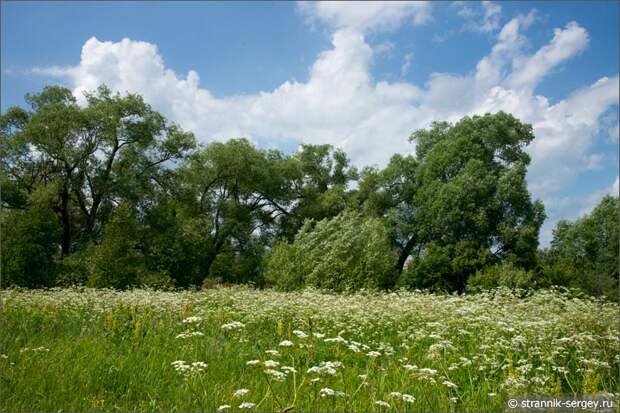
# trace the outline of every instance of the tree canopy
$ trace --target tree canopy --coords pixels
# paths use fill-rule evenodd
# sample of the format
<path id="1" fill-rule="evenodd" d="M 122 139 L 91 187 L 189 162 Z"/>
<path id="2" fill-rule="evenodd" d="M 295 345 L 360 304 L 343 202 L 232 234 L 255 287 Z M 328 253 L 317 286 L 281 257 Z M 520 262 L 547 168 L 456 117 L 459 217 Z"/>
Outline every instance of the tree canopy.
<path id="1" fill-rule="evenodd" d="M 122 288 L 141 285 L 189 287 L 216 282 L 251 283 L 290 289 L 309 285 L 341 291 L 358 288 L 421 288 L 462 292 L 471 276 L 478 273 L 478 280 L 495 279 L 498 271 L 527 277 L 555 277 L 556 282 L 580 286 L 577 272 L 607 279 L 595 293 L 602 295 L 617 275 L 617 214 L 612 217 L 618 198 L 605 200 L 590 217 L 573 224 L 561 223 L 556 230 L 554 243 L 548 251 L 538 252 L 538 234 L 545 217 L 543 203 L 532 200 L 525 179 L 530 159 L 524 149 L 534 138 L 532 127 L 503 112 L 463 118 L 456 123 L 438 122 L 410 136 L 416 155 L 395 154 L 384 168 L 353 168 L 345 152 L 329 145 L 302 145 L 292 154 L 261 148 L 242 138 L 198 144 L 193 135 L 167 120 L 135 94 L 118 95 L 103 86 L 87 95 L 80 105 L 68 89 L 53 86 L 26 97 L 29 109 L 13 107 L 0 115 L 3 252 L 3 285 L 44 286 L 75 283 Z"/>

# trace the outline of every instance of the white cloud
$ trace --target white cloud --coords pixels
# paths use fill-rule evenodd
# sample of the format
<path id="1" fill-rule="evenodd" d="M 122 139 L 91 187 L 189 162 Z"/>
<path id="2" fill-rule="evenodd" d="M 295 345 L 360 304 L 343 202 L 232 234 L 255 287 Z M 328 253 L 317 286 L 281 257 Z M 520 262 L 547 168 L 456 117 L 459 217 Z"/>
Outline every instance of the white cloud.
<path id="1" fill-rule="evenodd" d="M 554 32 L 554 36 L 551 42 L 537 51 L 533 56 L 519 58 L 513 61 L 514 71 L 507 81 L 512 88 L 533 88 L 555 67 L 564 61 L 582 52 L 588 46 L 589 38 L 587 31 L 575 22 L 569 22 L 564 29 L 555 28 Z"/>
<path id="2" fill-rule="evenodd" d="M 348 28 L 357 30 L 362 32 L 370 30 L 393 30 L 408 21 L 416 25 L 424 24 L 432 20 L 430 3 L 425 1 L 401 1 L 393 2 L 371 1 L 344 1 L 310 2 L 302 1 L 297 3 L 299 9 L 307 18 L 311 25 L 318 21 L 336 29 Z"/>
<path id="3" fill-rule="evenodd" d="M 410 69 L 412 60 L 414 55 L 413 53 L 409 53 L 404 56 L 404 61 L 401 67 L 401 77 L 403 77 L 407 75 Z"/>
<path id="4" fill-rule="evenodd" d="M 453 2 L 452 7 L 461 7 L 457 13 L 460 17 L 466 19 L 462 29 L 465 30 L 482 33 L 490 33 L 495 31 L 500 27 L 501 15 L 501 7 L 499 4 L 489 1 L 482 1 L 477 8 L 477 4 L 466 2 Z"/>
<path id="5" fill-rule="evenodd" d="M 532 55 L 524 55 L 523 50 L 526 40 L 521 31 L 531 23 L 529 16 L 518 16 L 503 26 L 492 49 L 468 76 L 434 72 L 424 85 L 376 80 L 370 74 L 371 65 L 378 53 L 367 44 L 362 30 L 389 28 L 417 15 L 417 7 L 392 10 L 391 2 L 387 7 L 391 11 L 372 13 L 357 11 L 354 7 L 319 5 L 311 3 L 299 7 L 316 9 L 313 14 L 334 27 L 350 25 L 333 31 L 331 48 L 319 54 L 309 70 L 307 82 L 285 81 L 273 90 L 251 94 L 216 97 L 200 86 L 200 76 L 193 70 L 182 76 L 167 68 L 155 45 L 127 39 L 117 42 L 103 42 L 91 37 L 83 46 L 80 63 L 76 67 L 37 69 L 42 73 L 70 77 L 76 95 L 105 83 L 114 90 L 139 93 L 158 110 L 184 127 L 193 131 L 201 141 L 245 136 L 256 140 L 328 143 L 344 148 L 357 165 L 385 164 L 393 153 L 411 153 L 413 148 L 406 139 L 414 130 L 425 127 L 435 120 L 456 121 L 462 116 L 504 110 L 533 125 L 536 139 L 528 149 L 533 161 L 527 178 L 534 196 L 549 200 L 568 185 L 579 172 L 592 167 L 597 157 L 591 153 L 594 138 L 601 129 L 601 117 L 618 102 L 619 76 L 605 77 L 553 104 L 546 97 L 534 94 L 535 86 L 558 65 L 577 55 L 587 45 L 588 33 L 575 22 L 555 31 L 553 38 Z"/>

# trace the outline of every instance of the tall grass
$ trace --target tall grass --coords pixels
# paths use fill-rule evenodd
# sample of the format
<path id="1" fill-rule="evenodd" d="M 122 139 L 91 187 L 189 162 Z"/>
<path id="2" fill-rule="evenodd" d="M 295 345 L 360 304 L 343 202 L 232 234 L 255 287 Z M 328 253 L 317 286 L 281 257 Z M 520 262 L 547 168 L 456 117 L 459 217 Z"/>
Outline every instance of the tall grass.
<path id="1" fill-rule="evenodd" d="M 289 408 L 298 411 L 504 411 L 508 397 L 515 395 L 583 395 L 602 394 L 619 399 L 618 305 L 557 291 L 541 291 L 528 295 L 501 290 L 476 295 L 446 296 L 423 293 L 366 293 L 344 296 L 307 291 L 296 294 L 236 288 L 189 292 L 125 291 L 78 289 L 37 291 L 1 290 L 0 326 L 1 410 L 6 411 L 196 411 L 281 411 Z"/>

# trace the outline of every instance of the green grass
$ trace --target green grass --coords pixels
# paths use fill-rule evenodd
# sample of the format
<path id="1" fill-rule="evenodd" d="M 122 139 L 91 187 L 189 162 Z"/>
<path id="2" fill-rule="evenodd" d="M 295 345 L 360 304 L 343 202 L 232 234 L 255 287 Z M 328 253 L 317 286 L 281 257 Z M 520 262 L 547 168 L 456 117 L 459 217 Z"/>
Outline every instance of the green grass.
<path id="1" fill-rule="evenodd" d="M 1 410 L 6 411 L 214 411 L 224 404 L 232 407 L 225 411 L 239 411 L 243 401 L 256 404 L 249 411 L 281 411 L 288 408 L 300 411 L 503 411 L 511 395 L 582 395 L 603 394 L 619 399 L 618 305 L 589 298 L 579 298 L 557 291 L 541 291 L 528 295 L 506 291 L 460 296 L 446 296 L 423 293 L 367 293 L 343 296 L 314 292 L 282 293 L 229 287 L 198 292 L 115 291 L 86 289 L 35 291 L 1 290 L 0 326 Z M 173 361 L 206 362 L 204 370 L 185 375 L 174 368 Z M 177 339 L 183 331 L 197 331 L 203 335 Z M 408 403 L 391 392 L 414 396 L 415 402 Z M 225 329 L 222 325 L 237 321 L 244 327 Z M 338 362 L 341 366 L 317 368 L 323 362 Z M 237 389 L 249 389 L 243 397 L 232 396 Z M 345 397 L 330 394 L 324 389 L 347 393 Z M 200 322 L 182 322 L 192 316 L 200 317 Z M 274 367 L 264 366 L 267 359 L 279 363 Z M 279 355 L 266 354 L 265 350 L 277 350 Z M 380 406 L 376 401 L 388 402 L 389 407 Z M 287 339 L 293 346 L 279 345 Z M 296 369 L 286 373 L 283 365 Z"/>

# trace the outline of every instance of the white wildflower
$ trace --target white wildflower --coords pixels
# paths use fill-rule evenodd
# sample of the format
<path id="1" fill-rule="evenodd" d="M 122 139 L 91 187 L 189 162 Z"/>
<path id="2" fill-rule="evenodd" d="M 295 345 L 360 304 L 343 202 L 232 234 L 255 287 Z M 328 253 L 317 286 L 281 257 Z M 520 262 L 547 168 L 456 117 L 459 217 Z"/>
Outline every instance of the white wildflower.
<path id="1" fill-rule="evenodd" d="M 285 340 L 281 342 L 280 341 L 279 346 L 285 347 L 289 347 L 294 345 L 293 341 Z"/>
<path id="2" fill-rule="evenodd" d="M 233 393 L 233 397 L 239 398 L 244 396 L 248 394 L 250 389 L 242 388 L 237 390 Z"/>
<path id="3" fill-rule="evenodd" d="M 279 366 L 280 363 L 274 360 L 267 360 L 263 362 L 263 363 L 265 367 L 269 367 L 270 368 Z"/>
<path id="4" fill-rule="evenodd" d="M 306 333 L 300 330 L 293 330 L 293 334 L 295 334 L 298 338 L 303 339 L 309 337 Z"/>
<path id="5" fill-rule="evenodd" d="M 239 405 L 240 410 L 241 409 L 251 409 L 255 407 L 257 405 L 254 403 L 248 402 L 244 402 Z"/>
<path id="6" fill-rule="evenodd" d="M 227 323 L 222 325 L 221 328 L 225 330 L 236 330 L 244 328 L 246 326 L 242 323 L 237 321 L 233 321 L 229 323 Z"/>
<path id="7" fill-rule="evenodd" d="M 412 403 L 416 400 L 414 396 L 407 394 L 403 394 L 402 396 L 402 400 L 407 403 Z"/>

